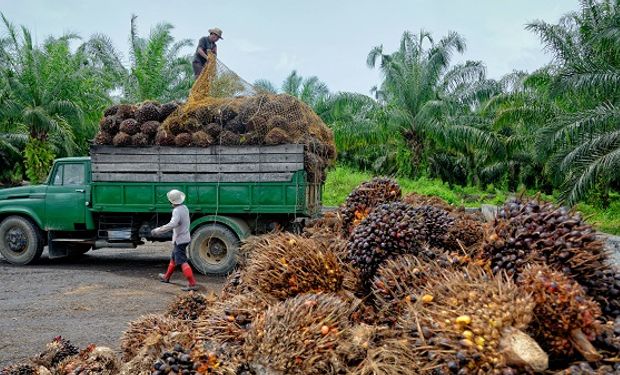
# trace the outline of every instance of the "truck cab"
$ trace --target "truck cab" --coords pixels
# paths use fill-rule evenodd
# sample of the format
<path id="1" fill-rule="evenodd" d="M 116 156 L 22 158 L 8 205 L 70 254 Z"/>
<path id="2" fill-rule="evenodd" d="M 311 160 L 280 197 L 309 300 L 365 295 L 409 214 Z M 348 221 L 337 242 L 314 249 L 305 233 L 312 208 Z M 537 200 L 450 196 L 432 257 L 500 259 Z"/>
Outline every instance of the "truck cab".
<path id="1" fill-rule="evenodd" d="M 47 179 L 44 184 L 0 189 L 0 252 L 11 263 L 26 264 L 36 260 L 41 254 L 45 245 L 49 243 L 48 234 L 68 232 L 74 239 L 63 253 L 88 251 L 92 246 L 92 241 L 87 241 L 82 237 L 91 237 L 94 226 L 92 214 L 88 208 L 90 193 L 90 157 L 73 157 L 56 160 Z"/>

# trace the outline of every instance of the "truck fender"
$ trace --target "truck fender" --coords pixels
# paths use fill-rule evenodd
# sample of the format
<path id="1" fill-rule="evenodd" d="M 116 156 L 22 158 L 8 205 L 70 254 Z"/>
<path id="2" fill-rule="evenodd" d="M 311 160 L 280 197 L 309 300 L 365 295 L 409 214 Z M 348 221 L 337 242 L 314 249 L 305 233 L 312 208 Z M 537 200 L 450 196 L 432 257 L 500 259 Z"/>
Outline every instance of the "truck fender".
<path id="1" fill-rule="evenodd" d="M 237 235 L 240 240 L 243 240 L 248 237 L 251 233 L 250 229 L 248 225 L 244 220 L 239 218 L 226 216 L 216 215 L 208 215 L 192 221 L 190 225 L 190 232 L 194 233 L 193 232 L 202 225 L 206 223 L 218 223 L 226 226 L 230 228 Z"/>
<path id="2" fill-rule="evenodd" d="M 41 230 L 45 230 L 43 224 L 41 220 L 36 213 L 31 210 L 24 208 L 17 208 L 8 206 L 10 207 L 5 207 L 0 210 L 0 222 L 6 217 L 12 215 L 17 215 L 22 216 L 34 222 Z"/>

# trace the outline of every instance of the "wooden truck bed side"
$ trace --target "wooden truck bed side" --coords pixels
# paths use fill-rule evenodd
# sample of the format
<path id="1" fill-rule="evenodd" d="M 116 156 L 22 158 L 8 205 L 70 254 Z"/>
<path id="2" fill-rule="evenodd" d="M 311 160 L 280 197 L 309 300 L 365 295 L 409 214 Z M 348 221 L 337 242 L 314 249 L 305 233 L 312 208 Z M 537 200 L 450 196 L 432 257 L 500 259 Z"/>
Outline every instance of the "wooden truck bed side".
<path id="1" fill-rule="evenodd" d="M 164 212 L 170 210 L 165 194 L 172 188 L 180 189 L 187 194 L 187 204 L 192 212 L 231 214 L 274 213 L 313 216 L 321 210 L 321 185 L 308 182 L 304 168 L 304 145 L 289 144 L 274 146 L 213 146 L 205 148 L 156 146 L 143 148 L 129 147 L 93 146 L 91 150 L 92 186 L 92 209 L 96 212 Z"/>

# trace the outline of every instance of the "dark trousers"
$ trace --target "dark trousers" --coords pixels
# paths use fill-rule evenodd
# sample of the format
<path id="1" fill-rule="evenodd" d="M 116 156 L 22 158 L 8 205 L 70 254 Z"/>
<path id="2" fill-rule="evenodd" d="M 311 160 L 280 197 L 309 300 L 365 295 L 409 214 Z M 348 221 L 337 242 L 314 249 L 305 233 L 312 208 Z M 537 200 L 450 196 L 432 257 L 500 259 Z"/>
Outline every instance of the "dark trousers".
<path id="1" fill-rule="evenodd" d="M 171 259 L 174 261 L 175 265 L 181 265 L 188 262 L 188 259 L 186 253 L 186 249 L 189 244 L 190 243 L 176 244 L 175 242 L 174 247 L 171 255 Z"/>
<path id="2" fill-rule="evenodd" d="M 204 67 L 204 64 L 202 64 L 198 61 L 193 61 L 192 65 L 196 80 L 198 78 Z"/>

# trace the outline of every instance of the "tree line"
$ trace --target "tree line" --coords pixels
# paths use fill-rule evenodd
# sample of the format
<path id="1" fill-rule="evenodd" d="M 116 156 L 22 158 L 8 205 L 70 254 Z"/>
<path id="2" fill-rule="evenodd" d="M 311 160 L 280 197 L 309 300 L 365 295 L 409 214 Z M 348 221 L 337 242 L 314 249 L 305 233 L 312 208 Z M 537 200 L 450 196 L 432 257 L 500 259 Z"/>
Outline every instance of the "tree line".
<path id="1" fill-rule="evenodd" d="M 424 30 L 403 33 L 397 51 L 385 51 L 382 45 L 370 49 L 366 63 L 370 69 L 379 69 L 382 80 L 368 95 L 345 92 L 334 93 L 316 76 L 304 77 L 293 71 L 279 87 L 266 80 L 257 80 L 253 86 L 257 92 L 286 93 L 296 96 L 311 106 L 334 131 L 340 162 L 379 174 L 413 177 L 425 176 L 442 179 L 450 184 L 486 186 L 492 184 L 507 190 L 533 189 L 557 194 L 564 203 L 572 204 L 585 199 L 594 200 L 605 206 L 620 187 L 620 0 L 583 0 L 579 9 L 565 15 L 556 23 L 533 21 L 525 27 L 540 37 L 541 45 L 554 56 L 550 63 L 531 73 L 515 71 L 497 79 L 488 78 L 484 62 L 474 61 L 454 64 L 454 57 L 467 49 L 465 39 L 455 31 L 439 38 Z M 145 38 L 138 34 L 136 16 L 132 17 L 129 33 L 130 62 L 126 63 L 106 35 L 95 35 L 84 41 L 74 34 L 48 38 L 40 45 L 35 45 L 27 28 L 15 26 L 2 15 L 4 30 L 0 43 L 0 180 L 20 180 L 24 174 L 31 182 L 43 179 L 54 157 L 86 154 L 89 140 L 93 138 L 103 109 L 114 102 L 127 102 L 184 100 L 193 82 L 190 57 L 181 51 L 194 44 L 189 40 L 176 40 L 171 36 L 172 24 L 157 24 Z M 78 48 L 71 48 L 71 43 L 78 41 Z M 224 90 L 222 95 L 235 94 Z"/>

